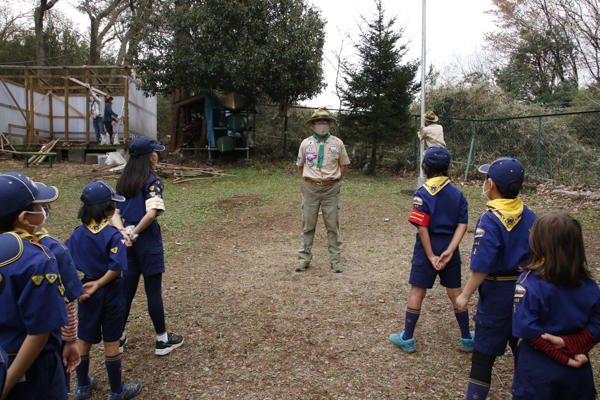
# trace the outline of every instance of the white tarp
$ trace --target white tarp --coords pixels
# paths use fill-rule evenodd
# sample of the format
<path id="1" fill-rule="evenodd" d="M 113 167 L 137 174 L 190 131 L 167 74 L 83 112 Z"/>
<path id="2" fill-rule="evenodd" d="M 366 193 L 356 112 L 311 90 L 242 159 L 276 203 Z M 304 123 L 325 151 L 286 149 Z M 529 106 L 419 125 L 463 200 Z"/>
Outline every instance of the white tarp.
<path id="1" fill-rule="evenodd" d="M 13 97 L 0 82 L 0 129 L 14 144 L 25 144 L 28 123 L 18 109 L 12 97 L 16 100 L 20 108 L 28 115 L 26 111 L 31 108 L 29 90 L 20 85 L 5 81 Z M 34 96 L 35 117 L 34 124 L 35 137 L 41 139 L 50 139 L 52 130 L 55 138 L 65 139 L 65 109 L 64 96 L 48 96 L 44 97 L 46 93 L 35 91 Z M 157 140 L 157 101 L 155 96 L 146 96 L 144 92 L 137 89 L 136 83 L 130 79 L 129 84 L 129 138 L 142 135 Z M 69 141 L 76 141 L 85 142 L 86 121 L 89 125 L 90 141 L 95 142 L 95 134 L 91 122 L 85 120 L 86 110 L 86 95 L 80 94 L 68 96 L 68 116 L 76 118 L 69 118 Z M 124 114 L 124 96 L 115 96 L 112 107 L 114 112 L 120 115 Z M 122 140 L 124 129 L 124 124 L 123 120 L 113 126 L 114 132 L 119 132 Z M 50 102 L 52 102 L 53 125 L 51 130 L 50 117 Z"/>

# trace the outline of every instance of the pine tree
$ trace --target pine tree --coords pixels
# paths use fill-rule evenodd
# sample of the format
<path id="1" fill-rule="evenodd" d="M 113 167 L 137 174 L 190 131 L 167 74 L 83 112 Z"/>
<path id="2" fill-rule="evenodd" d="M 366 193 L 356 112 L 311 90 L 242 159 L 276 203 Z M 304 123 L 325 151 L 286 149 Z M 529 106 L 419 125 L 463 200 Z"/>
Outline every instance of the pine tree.
<path id="1" fill-rule="evenodd" d="M 341 88 L 343 105 L 348 109 L 341 115 L 340 123 L 348 142 L 357 141 L 365 142 L 371 149 L 370 172 L 374 172 L 377 164 L 377 151 L 381 146 L 388 148 L 406 143 L 416 132 L 409 113 L 409 108 L 415 94 L 421 86 L 415 80 L 419 62 L 410 61 L 403 64 L 402 59 L 407 53 L 407 43 L 403 44 L 399 43 L 403 36 L 403 28 L 395 29 L 396 17 L 387 20 L 381 0 L 376 0 L 377 12 L 371 22 L 362 17 L 366 27 L 360 27 L 360 40 L 355 46 L 359 60 L 357 64 L 345 62 L 343 66 L 345 87 Z"/>

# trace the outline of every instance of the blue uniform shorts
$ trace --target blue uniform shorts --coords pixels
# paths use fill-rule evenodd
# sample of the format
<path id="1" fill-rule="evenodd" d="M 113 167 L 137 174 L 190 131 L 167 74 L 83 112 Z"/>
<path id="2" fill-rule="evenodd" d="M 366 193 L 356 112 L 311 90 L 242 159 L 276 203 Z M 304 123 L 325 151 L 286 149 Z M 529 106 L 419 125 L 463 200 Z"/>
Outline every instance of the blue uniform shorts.
<path id="1" fill-rule="evenodd" d="M 513 386 L 513 399 L 542 400 L 596 400 L 596 394 L 592 369 L 590 361 L 578 368 L 574 368 L 558 363 L 534 348 L 526 340 L 521 340 L 515 351 L 515 366 Z"/>
<path id="2" fill-rule="evenodd" d="M 78 314 L 79 321 L 78 338 L 86 342 L 93 344 L 97 344 L 103 341 L 108 343 L 118 341 L 120 338 L 124 328 L 125 302 L 123 287 L 123 279 L 118 277 L 97 291 L 88 299 L 83 302 L 79 303 Z M 82 283 L 88 282 L 90 280 L 83 278 Z"/>
<path id="3" fill-rule="evenodd" d="M 461 288 L 461 263 L 460 254 L 458 249 L 454 252 L 453 256 L 444 269 L 440 271 L 435 270 L 428 258 L 421 242 L 419 235 L 417 235 L 412 261 L 412 266 L 409 280 L 409 284 L 422 288 L 431 289 L 437 276 L 440 275 L 440 284 L 447 288 Z M 446 250 L 452 239 L 453 235 L 443 234 L 430 234 L 430 238 L 432 247 L 434 254 L 439 255 Z"/>
<path id="4" fill-rule="evenodd" d="M 127 270 L 123 272 L 125 277 L 130 276 L 137 278 L 141 275 L 149 276 L 165 272 L 163 244 L 161 230 L 157 221 L 155 220 L 143 231 L 140 233 L 138 238 L 131 248 L 127 248 Z"/>
<path id="5" fill-rule="evenodd" d="M 5 351 L 0 347 L 0 393 L 2 393 L 4 389 L 5 384 L 8 365 L 7 365 L 9 361 L 8 357 Z"/>
<path id="6" fill-rule="evenodd" d="M 516 339 L 512 335 L 512 307 L 516 282 L 516 277 L 514 279 L 503 277 L 493 277 L 488 275 L 479 288 L 479 298 L 476 315 L 472 318 L 475 322 L 475 333 L 474 349 L 482 353 L 489 355 L 500 356 L 505 353 L 507 342 L 513 349 L 516 344 Z"/>
<path id="7" fill-rule="evenodd" d="M 42 352 L 27 371 L 22 382 L 17 383 L 9 393 L 6 400 L 67 400 L 67 395 L 66 384 L 64 378 L 64 372 L 60 356 L 57 350 L 52 351 L 48 350 Z M 14 356 L 10 356 L 8 362 L 14 361 Z"/>

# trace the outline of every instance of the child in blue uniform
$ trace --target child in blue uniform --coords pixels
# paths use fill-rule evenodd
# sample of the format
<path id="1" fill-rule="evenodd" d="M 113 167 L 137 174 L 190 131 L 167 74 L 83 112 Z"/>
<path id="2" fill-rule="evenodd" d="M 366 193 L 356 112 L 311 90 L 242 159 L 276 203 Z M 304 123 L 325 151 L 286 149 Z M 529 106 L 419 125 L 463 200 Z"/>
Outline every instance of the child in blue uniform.
<path id="1" fill-rule="evenodd" d="M 67 400 L 67 394 L 59 350 L 61 343 L 61 327 L 69 323 L 64 298 L 64 288 L 61 284 L 56 260 L 50 250 L 38 243 L 33 235 L 45 221 L 41 204 L 55 201 L 58 197 L 58 190 L 53 187 L 39 187 L 26 176 L 18 173 L 5 173 L 0 175 L 0 234 L 0 265 L 6 284 L 2 298 L 2 310 L 0 314 L 0 345 L 8 355 L 8 369 L 2 397 L 8 400 L 44 400 L 48 399 Z"/>
<path id="2" fill-rule="evenodd" d="M 526 263 L 530 254 L 529 237 L 529 230 L 537 217 L 518 197 L 524 177 L 524 169 L 519 161 L 504 156 L 490 164 L 480 166 L 479 171 L 487 174 L 483 188 L 483 194 L 488 197 L 487 210 L 479 218 L 476 226 L 473 249 L 471 255 L 471 275 L 462 294 L 457 299 L 458 309 L 466 310 L 471 294 L 479 287 L 479 299 L 474 319 L 476 326 L 472 365 L 467 392 L 467 399 L 485 400 L 490 389 L 492 369 L 496 357 L 504 354 L 508 342 L 514 350 L 515 341 L 512 335 L 511 323 L 514 289 L 519 272 L 519 267 Z"/>
<path id="3" fill-rule="evenodd" d="M 127 200 L 117 205 L 117 209 L 112 219 L 113 224 L 129 237 L 133 245 L 127 249 L 128 270 L 124 272 L 124 283 L 126 303 L 125 322 L 126 325 L 132 302 L 138 287 L 140 275 L 144 275 L 144 282 L 149 314 L 154 326 L 157 337 L 155 349 L 155 354 L 161 356 L 169 353 L 183 344 L 183 336 L 167 334 L 162 296 L 162 275 L 165 271 L 161 229 L 155 218 L 164 212 L 163 182 L 153 170 L 158 160 L 157 151 L 164 151 L 164 146 L 146 137 L 135 137 L 129 144 L 130 158 L 116 186 L 117 192 Z M 121 338 L 122 347 L 128 341 L 124 333 Z"/>
<path id="4" fill-rule="evenodd" d="M 5 386 L 7 371 L 8 356 L 4 350 L 0 346 L 0 397 L 1 397 Z M 0 296 L 4 290 L 6 282 L 4 275 L 0 271 Z"/>
<path id="5" fill-rule="evenodd" d="M 414 210 L 408 220 L 419 229 L 414 249 L 410 279 L 411 291 L 405 317 L 405 328 L 402 334 L 390 334 L 390 342 L 409 353 L 416 351 L 413 337 L 413 333 L 420 314 L 422 302 L 426 295 L 426 290 L 433 287 L 436 277 L 440 275 L 440 284 L 446 287 L 448 296 L 453 304 L 456 318 L 461 331 L 461 351 L 472 351 L 473 337 L 469 329 L 468 311 L 458 311 L 455 302 L 461 291 L 461 261 L 458 247 L 467 229 L 468 219 L 468 203 L 461 191 L 451 184 L 447 174 L 450 165 L 451 155 L 445 147 L 438 145 L 427 148 L 425 153 L 423 167 L 428 178 L 425 184 L 415 192 L 413 200 Z"/>
<path id="6" fill-rule="evenodd" d="M 62 355 L 67 391 L 70 392 L 70 374 L 80 364 L 80 356 L 77 344 L 77 311 L 76 302 L 79 297 L 84 294 L 84 290 L 72 260 L 71 256 L 64 243 L 58 239 L 51 237 L 45 228 L 41 227 L 40 231 L 35 235 L 39 243 L 50 249 L 56 258 L 62 283 L 65 289 L 65 299 L 67 303 L 67 311 L 69 320 L 69 324 L 62 327 L 61 331 L 62 339 L 61 353 Z M 50 204 L 43 204 L 42 206 L 47 220 L 50 216 Z M 37 182 L 37 186 L 45 186 L 44 184 Z"/>
<path id="7" fill-rule="evenodd" d="M 122 362 L 119 347 L 119 340 L 123 327 L 124 300 L 121 274 L 127 267 L 125 241 L 120 232 L 109 224 L 109 219 L 115 211 L 115 202 L 121 202 L 125 199 L 115 194 L 110 186 L 102 181 L 93 181 L 84 187 L 81 197 L 83 204 L 79 211 L 78 217 L 83 224 L 76 228 L 66 244 L 70 250 L 76 268 L 84 274 L 83 280 L 85 292 L 79 299 L 79 340 L 78 345 L 81 356 L 81 363 L 77 368 L 76 400 L 87 399 L 96 384 L 96 379 L 89 375 L 89 355 L 92 344 L 96 344 L 103 340 L 105 349 L 105 365 L 111 390 L 109 400 L 125 400 L 136 396 L 141 390 L 141 383 L 137 380 L 128 385 L 122 383 Z"/>
<path id="8" fill-rule="evenodd" d="M 600 289 L 587 268 L 582 231 L 579 222 L 566 214 L 550 213 L 539 217 L 533 225 L 530 236 L 532 252 L 531 258 L 518 280 L 514 294 L 513 335 L 521 339 L 515 351 L 515 367 L 513 387 L 513 399 L 568 400 L 594 400 L 596 396 L 592 368 L 585 355 L 600 338 L 600 331 L 596 322 L 600 319 Z M 570 349 L 558 350 L 546 342 L 544 334 L 569 336 L 564 341 L 575 345 Z M 588 343 L 587 348 L 576 345 Z"/>

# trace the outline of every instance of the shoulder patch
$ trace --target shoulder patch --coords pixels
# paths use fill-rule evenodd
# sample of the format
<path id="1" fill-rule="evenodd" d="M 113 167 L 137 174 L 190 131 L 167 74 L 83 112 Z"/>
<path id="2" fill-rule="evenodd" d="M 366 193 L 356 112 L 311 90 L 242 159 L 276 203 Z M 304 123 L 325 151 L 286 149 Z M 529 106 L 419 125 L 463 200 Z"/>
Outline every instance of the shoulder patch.
<path id="1" fill-rule="evenodd" d="M 414 198 L 413 196 L 413 205 L 416 207 L 422 206 L 423 204 L 423 199 L 420 197 L 415 196 Z"/>
<path id="2" fill-rule="evenodd" d="M 115 247 L 110 250 L 111 252 L 116 254 L 118 251 L 118 247 Z"/>
<path id="3" fill-rule="evenodd" d="M 483 237 L 485 234 L 485 230 L 481 228 L 476 228 L 476 229 L 474 237 L 475 239 Z"/>
<path id="4" fill-rule="evenodd" d="M 521 300 L 525 295 L 527 291 L 525 287 L 520 284 L 517 284 L 515 287 L 514 302 L 516 303 L 520 302 L 520 298 Z"/>
<path id="5" fill-rule="evenodd" d="M 45 276 L 47 280 L 48 280 L 50 284 L 52 284 L 57 280 L 58 276 L 57 274 L 52 274 L 52 273 L 50 274 L 46 274 Z"/>
<path id="6" fill-rule="evenodd" d="M 42 275 L 35 275 L 37 276 L 32 276 L 32 278 L 31 278 L 35 285 L 40 286 L 44 279 L 44 276 Z"/>

